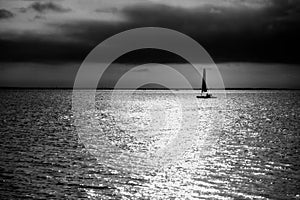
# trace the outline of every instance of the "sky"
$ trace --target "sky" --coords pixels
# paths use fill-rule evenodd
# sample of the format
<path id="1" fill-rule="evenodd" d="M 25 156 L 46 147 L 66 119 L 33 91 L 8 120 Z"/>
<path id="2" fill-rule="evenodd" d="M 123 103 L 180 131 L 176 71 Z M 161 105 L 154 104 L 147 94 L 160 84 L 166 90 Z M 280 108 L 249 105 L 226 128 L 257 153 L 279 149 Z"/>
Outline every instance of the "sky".
<path id="1" fill-rule="evenodd" d="M 300 57 L 298 53 L 300 29 L 300 0 L 153 0 L 4 0 L 0 0 L 0 87 L 72 87 L 78 68 L 83 60 L 93 48 L 109 37 L 122 31 L 140 27 L 160 27 L 167 28 L 182 32 L 195 40 L 206 49 L 216 63 L 223 78 L 225 87 L 237 88 L 241 87 L 262 88 L 300 88 L 300 81 L 298 81 L 300 73 Z M 141 50 L 133 53 L 129 53 L 116 61 L 114 65 L 106 74 L 102 84 L 108 87 L 112 86 L 120 76 L 135 65 L 154 62 L 159 63 L 170 63 L 181 70 L 187 70 L 195 87 L 199 86 L 198 78 L 189 69 L 189 64 L 178 56 L 166 52 Z M 139 71 L 132 78 L 132 82 L 140 77 L 153 75 L 154 69 L 149 65 L 147 69 Z M 213 86 L 214 79 L 208 70 L 208 81 Z M 162 77 L 166 77 L 169 75 L 164 73 Z"/>

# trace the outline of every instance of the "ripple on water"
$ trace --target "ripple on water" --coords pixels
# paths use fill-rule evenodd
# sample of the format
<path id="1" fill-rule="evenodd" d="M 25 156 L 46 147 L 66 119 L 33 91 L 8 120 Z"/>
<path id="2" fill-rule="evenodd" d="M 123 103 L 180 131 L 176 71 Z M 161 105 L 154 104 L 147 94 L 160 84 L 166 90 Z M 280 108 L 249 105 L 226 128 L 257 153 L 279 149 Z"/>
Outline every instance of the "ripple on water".
<path id="1" fill-rule="evenodd" d="M 90 112 L 86 117 L 93 119 L 86 129 L 86 142 L 93 144 L 93 148 L 106 147 L 101 150 L 101 159 L 88 151 L 89 147 L 79 139 L 74 124 L 74 117 L 71 111 L 71 90 L 1 90 L 0 95 L 1 114 L 0 119 L 0 152 L 0 199 L 40 198 L 59 199 L 210 199 L 299 199 L 300 183 L 299 168 L 300 164 L 299 151 L 299 92 L 248 91 L 228 92 L 226 99 L 222 97 L 210 100 L 199 100 L 198 104 L 194 104 L 195 94 L 191 91 L 183 91 L 179 99 L 168 91 L 137 91 L 133 96 L 111 101 L 109 91 L 99 91 L 96 97 L 97 107 L 96 112 Z M 131 155 L 141 156 L 140 162 L 126 163 Z M 95 133 L 100 134 L 103 140 L 95 137 Z M 126 91 L 122 91 L 122 97 L 126 97 Z M 132 171 L 137 166 L 140 171 Z M 182 146 L 180 142 L 187 144 Z M 135 157 L 130 159 L 137 161 Z"/>

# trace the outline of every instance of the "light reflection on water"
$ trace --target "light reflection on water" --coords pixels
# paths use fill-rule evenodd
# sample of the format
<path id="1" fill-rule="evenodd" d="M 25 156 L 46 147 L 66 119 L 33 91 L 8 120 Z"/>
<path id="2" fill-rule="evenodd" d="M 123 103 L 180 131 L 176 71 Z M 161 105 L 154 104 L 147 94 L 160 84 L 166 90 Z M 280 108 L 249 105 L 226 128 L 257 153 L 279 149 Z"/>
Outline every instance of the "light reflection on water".
<path id="1" fill-rule="evenodd" d="M 66 199 L 300 199 L 299 150 L 299 92 L 253 91 L 249 92 L 241 91 L 229 92 L 226 99 L 219 95 L 217 99 L 197 100 L 199 104 L 194 104 L 195 96 L 191 91 L 183 92 L 179 99 L 168 91 L 138 91 L 128 99 L 110 100 L 110 91 L 97 91 L 97 114 L 89 128 L 100 130 L 109 144 L 93 143 L 106 148 L 101 150 L 102 154 L 96 157 L 89 152 L 86 144 L 79 143 L 71 112 L 71 91 L 64 90 L 18 91 L 3 90 L 1 94 L 1 127 L 0 195 L 1 199 L 37 198 Z M 141 163 L 136 163 L 144 166 L 138 171 L 132 171 L 133 166 L 121 159 L 120 154 L 125 152 L 129 156 L 139 152 L 142 157 Z M 157 150 L 167 145 L 161 155 L 169 155 L 175 151 L 171 160 L 163 160 L 165 165 L 157 165 L 158 161 Z M 123 166 L 116 169 L 113 164 Z M 149 164 L 149 154 L 153 160 Z M 103 157 L 110 158 L 108 163 Z M 183 146 L 179 141 L 185 141 Z M 98 138 L 90 137 L 93 141 Z M 105 164 L 111 164 L 110 168 Z"/>

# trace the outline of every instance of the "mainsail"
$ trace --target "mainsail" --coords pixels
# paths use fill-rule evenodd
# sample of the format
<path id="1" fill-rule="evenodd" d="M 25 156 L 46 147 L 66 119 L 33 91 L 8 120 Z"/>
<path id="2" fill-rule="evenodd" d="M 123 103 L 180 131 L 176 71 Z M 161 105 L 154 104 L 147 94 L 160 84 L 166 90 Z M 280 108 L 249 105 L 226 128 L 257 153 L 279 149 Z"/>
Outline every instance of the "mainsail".
<path id="1" fill-rule="evenodd" d="M 202 92 L 207 92 L 206 77 L 206 71 L 204 67 L 202 77 L 202 88 L 201 92 L 204 93 Z"/>
<path id="2" fill-rule="evenodd" d="M 213 98 L 211 94 L 208 93 L 208 91 L 206 81 L 206 70 L 204 67 L 202 77 L 202 84 L 201 95 L 199 96 L 195 96 L 198 98 L 205 98 L 205 99 L 209 98 Z M 203 94 L 204 92 L 204 96 Z"/>

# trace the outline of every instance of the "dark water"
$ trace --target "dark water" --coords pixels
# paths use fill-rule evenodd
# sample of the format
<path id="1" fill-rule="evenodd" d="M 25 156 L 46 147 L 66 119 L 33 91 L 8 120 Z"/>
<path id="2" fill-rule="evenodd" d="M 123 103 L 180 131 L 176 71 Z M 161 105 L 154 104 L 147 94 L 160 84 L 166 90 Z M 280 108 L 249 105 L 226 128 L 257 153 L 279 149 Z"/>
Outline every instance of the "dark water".
<path id="1" fill-rule="evenodd" d="M 184 135 L 194 134 L 194 143 L 185 143 L 188 147 L 180 150 L 179 157 L 161 168 L 142 171 L 135 173 L 108 166 L 86 148 L 87 144 L 78 137 L 72 114 L 72 91 L 62 90 L 1 90 L 0 95 L 0 135 L 0 199 L 116 199 L 300 199 L 300 133 L 299 129 L 300 91 L 232 91 L 227 93 L 225 98 L 216 94 L 219 98 L 199 101 L 197 107 L 189 102 L 196 97 L 191 91 L 182 92 L 184 105 L 192 105 L 187 108 L 189 114 L 183 117 L 173 95 L 166 91 L 141 91 L 136 93 L 133 101 L 107 103 L 108 91 L 98 91 L 97 100 L 99 115 L 96 121 L 104 134 L 110 137 L 111 144 L 107 148 L 116 145 L 120 149 L 128 152 L 141 151 L 150 152 L 152 147 L 160 148 L 165 145 L 163 138 L 172 137 L 172 133 L 178 131 Z M 102 153 L 112 157 L 112 164 L 120 162 L 109 149 L 104 149 Z M 221 125 L 215 122 L 217 113 L 223 116 Z M 188 117 L 199 120 L 200 127 L 194 125 Z M 146 139 L 140 134 L 151 133 L 153 137 Z M 175 148 L 170 148 L 172 152 L 179 146 L 175 143 Z M 181 129 L 178 124 L 184 125 Z"/>

